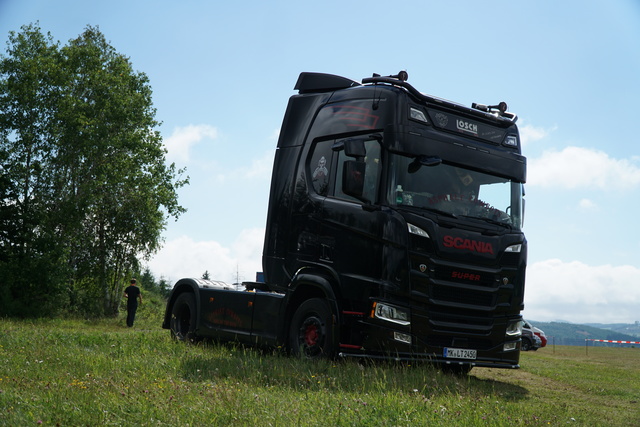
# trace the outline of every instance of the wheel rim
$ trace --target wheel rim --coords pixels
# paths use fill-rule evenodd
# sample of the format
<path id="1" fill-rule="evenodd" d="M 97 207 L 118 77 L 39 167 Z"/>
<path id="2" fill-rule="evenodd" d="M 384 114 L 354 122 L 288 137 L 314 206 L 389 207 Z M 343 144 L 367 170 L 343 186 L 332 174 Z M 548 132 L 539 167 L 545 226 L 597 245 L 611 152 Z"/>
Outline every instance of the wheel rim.
<path id="1" fill-rule="evenodd" d="M 322 353 L 322 347 L 324 339 L 324 327 L 320 319 L 316 317 L 308 317 L 303 323 L 299 331 L 299 337 L 298 341 L 302 348 L 302 353 L 309 357 L 313 357 Z"/>
<path id="2" fill-rule="evenodd" d="M 317 344 L 318 338 L 319 337 L 317 325 L 313 324 L 315 325 L 308 325 L 305 330 L 304 335 L 304 339 L 305 343 L 307 346 L 311 347 Z"/>
<path id="3" fill-rule="evenodd" d="M 183 337 L 186 337 L 190 327 L 190 319 L 191 315 L 190 312 L 189 307 L 185 305 L 181 309 L 178 314 L 176 318 L 176 330 L 177 334 Z"/>

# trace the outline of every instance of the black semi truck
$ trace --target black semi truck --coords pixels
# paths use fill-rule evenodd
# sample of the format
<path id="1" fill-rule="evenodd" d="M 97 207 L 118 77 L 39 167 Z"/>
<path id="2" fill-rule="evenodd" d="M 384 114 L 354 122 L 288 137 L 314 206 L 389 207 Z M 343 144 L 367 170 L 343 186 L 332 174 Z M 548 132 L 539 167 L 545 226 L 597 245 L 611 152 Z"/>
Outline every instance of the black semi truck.
<path id="1" fill-rule="evenodd" d="M 208 337 L 259 346 L 287 348 L 291 354 L 309 357 L 346 357 L 435 362 L 453 371 L 468 372 L 473 366 L 518 368 L 519 360 L 527 246 L 522 230 L 526 160 L 522 155 L 516 116 L 508 111 L 506 104 L 465 106 L 421 93 L 408 83 L 406 71 L 393 76 L 374 75 L 359 82 L 329 74 L 304 72 L 300 74 L 284 117 L 274 161 L 262 261 L 264 281 L 244 282 L 240 288 L 216 281 L 188 278 L 177 281 L 170 295 L 163 324 L 179 340 L 195 340 Z"/>

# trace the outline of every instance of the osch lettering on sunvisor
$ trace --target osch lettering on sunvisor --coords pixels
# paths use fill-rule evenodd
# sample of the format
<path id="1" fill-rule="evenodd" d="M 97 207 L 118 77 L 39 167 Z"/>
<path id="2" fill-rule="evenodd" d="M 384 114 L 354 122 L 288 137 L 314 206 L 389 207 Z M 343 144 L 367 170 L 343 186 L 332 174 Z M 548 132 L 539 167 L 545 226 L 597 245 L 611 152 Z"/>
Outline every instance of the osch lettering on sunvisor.
<path id="1" fill-rule="evenodd" d="M 499 145 L 503 140 L 506 132 L 495 127 L 482 124 L 452 114 L 448 114 L 441 112 L 435 112 L 437 113 L 432 113 L 433 121 L 436 126 L 443 129 L 476 137 Z"/>

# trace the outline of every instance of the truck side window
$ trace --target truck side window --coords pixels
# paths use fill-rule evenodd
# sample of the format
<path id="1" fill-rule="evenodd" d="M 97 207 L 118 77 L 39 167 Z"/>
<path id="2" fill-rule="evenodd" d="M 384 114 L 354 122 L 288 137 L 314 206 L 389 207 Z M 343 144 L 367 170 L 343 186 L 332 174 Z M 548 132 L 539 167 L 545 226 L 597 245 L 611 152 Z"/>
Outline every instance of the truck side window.
<path id="1" fill-rule="evenodd" d="M 327 196 L 328 194 L 333 152 L 331 148 L 333 141 L 321 141 L 314 146 L 309 165 L 311 182 L 316 193 L 323 196 Z"/>
<path id="2" fill-rule="evenodd" d="M 366 155 L 364 159 L 366 165 L 364 189 L 363 197 L 372 202 L 376 202 L 379 182 L 380 158 L 380 146 L 377 140 L 372 139 L 365 142 Z M 345 160 L 354 160 L 345 155 L 344 151 L 340 151 L 336 171 L 335 197 L 343 199 L 357 201 L 360 203 L 357 199 L 342 192 L 342 171 Z"/>

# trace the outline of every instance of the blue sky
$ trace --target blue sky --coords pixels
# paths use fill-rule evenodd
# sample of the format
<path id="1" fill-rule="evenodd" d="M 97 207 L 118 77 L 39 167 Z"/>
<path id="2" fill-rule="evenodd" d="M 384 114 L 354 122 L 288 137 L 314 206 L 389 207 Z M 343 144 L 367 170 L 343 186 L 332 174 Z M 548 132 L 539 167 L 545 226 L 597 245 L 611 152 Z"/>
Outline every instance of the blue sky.
<path id="1" fill-rule="evenodd" d="M 391 74 L 407 69 L 410 83 L 423 92 L 465 104 L 508 102 L 510 111 L 517 113 L 528 164 L 525 230 L 529 243 L 525 317 L 540 321 L 565 320 L 575 322 L 633 322 L 640 319 L 640 234 L 637 220 L 640 210 L 640 38 L 640 4 L 637 0 L 593 1 L 589 0 L 496 2 L 407 0 L 393 4 L 387 1 L 259 1 L 229 2 L 207 1 L 146 1 L 0 0 L 0 35 L 5 42 L 9 32 L 34 22 L 63 44 L 80 34 L 87 25 L 97 26 L 117 51 L 129 57 L 135 69 L 148 74 L 169 160 L 187 168 L 192 184 L 180 190 L 180 202 L 189 211 L 166 228 L 164 248 L 147 263 L 155 275 L 172 281 L 209 272 L 213 278 L 229 282 L 253 279 L 260 266 L 272 161 L 284 109 L 300 71 L 328 72 L 359 80 L 374 73 Z"/>

